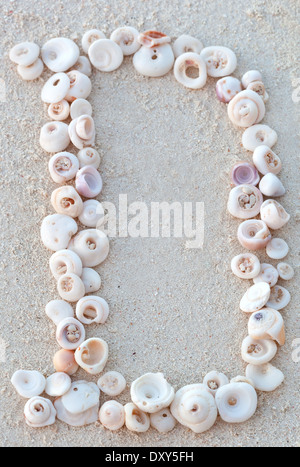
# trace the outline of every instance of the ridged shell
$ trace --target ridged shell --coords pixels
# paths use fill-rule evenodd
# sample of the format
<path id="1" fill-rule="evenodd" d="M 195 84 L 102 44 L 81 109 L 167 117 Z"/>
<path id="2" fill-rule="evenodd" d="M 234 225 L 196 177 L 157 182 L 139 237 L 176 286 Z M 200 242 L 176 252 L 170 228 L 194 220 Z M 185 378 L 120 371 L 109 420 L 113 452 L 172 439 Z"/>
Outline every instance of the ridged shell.
<path id="1" fill-rule="evenodd" d="M 240 127 L 249 127 L 260 122 L 264 118 L 265 112 L 265 106 L 263 101 L 260 96 L 256 93 L 250 90 L 244 90 L 239 93 L 229 102 L 228 107 L 228 115 L 231 121 L 236 125 Z"/>
<path id="2" fill-rule="evenodd" d="M 174 398 L 174 389 L 167 381 L 162 373 L 147 373 L 140 377 L 133 382 L 131 386 L 131 398 L 133 403 L 143 411 L 149 413 L 154 413 L 170 405 Z"/>

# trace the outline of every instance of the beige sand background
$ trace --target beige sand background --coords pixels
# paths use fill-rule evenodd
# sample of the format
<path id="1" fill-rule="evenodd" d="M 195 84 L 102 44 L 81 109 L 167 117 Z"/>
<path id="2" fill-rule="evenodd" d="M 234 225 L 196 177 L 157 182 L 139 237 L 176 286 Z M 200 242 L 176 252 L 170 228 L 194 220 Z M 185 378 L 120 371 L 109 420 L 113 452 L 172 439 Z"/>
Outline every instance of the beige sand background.
<path id="1" fill-rule="evenodd" d="M 54 327 L 43 311 L 48 300 L 57 298 L 56 287 L 48 268 L 49 252 L 40 244 L 39 229 L 43 217 L 51 212 L 50 195 L 55 186 L 48 174 L 47 165 L 49 157 L 38 145 L 40 126 L 48 120 L 39 96 L 48 73 L 34 83 L 22 82 L 6 55 L 11 46 L 23 40 L 32 40 L 41 45 L 48 39 L 58 36 L 71 37 L 80 45 L 83 32 L 96 26 L 109 35 L 118 25 L 132 25 L 139 29 L 158 28 L 175 38 L 186 32 L 201 39 L 205 45 L 219 44 L 234 48 L 238 58 L 237 78 L 252 67 L 261 70 L 270 95 L 265 122 L 278 131 L 279 139 L 275 149 L 285 165 L 280 177 L 288 191 L 282 201 L 292 216 L 291 223 L 277 234 L 287 240 L 290 247 L 288 260 L 299 272 L 299 162 L 298 153 L 299 104 L 292 101 L 292 93 L 300 76 L 299 61 L 299 8 L 294 0 L 256 1 L 137 0 L 133 1 L 6 1 L 2 0 L 0 23 L 1 39 L 0 52 L 1 58 L 0 77 L 5 81 L 7 97 L 0 105 L 1 119 L 1 331 L 1 346 L 6 345 L 6 361 L 0 363 L 1 387 L 0 421 L 2 446 L 293 446 L 299 445 L 299 364 L 292 361 L 292 341 L 300 337 L 298 273 L 287 286 L 292 295 L 292 302 L 283 310 L 287 331 L 287 343 L 274 360 L 274 364 L 284 371 L 287 381 L 273 394 L 260 394 L 257 414 L 244 425 L 228 425 L 219 420 L 209 432 L 198 436 L 180 426 L 165 436 L 151 430 L 139 436 L 124 429 L 112 434 L 98 425 L 75 429 L 57 421 L 54 426 L 37 431 L 27 428 L 23 419 L 24 402 L 9 385 L 12 373 L 19 368 L 41 370 L 46 376 L 53 372 L 52 357 L 57 349 Z M 242 130 L 236 130 L 228 120 L 225 107 L 215 99 L 214 80 L 210 79 L 202 91 L 189 91 L 178 84 L 171 73 L 160 79 L 147 79 L 135 74 L 130 58 L 126 58 L 121 68 L 112 74 L 93 72 L 91 97 L 97 128 L 97 146 L 103 157 L 101 168 L 105 186 L 100 199 L 117 203 L 119 193 L 127 193 L 129 201 L 203 201 L 205 205 L 205 242 L 203 250 L 185 250 L 185 239 L 112 239 L 109 259 L 98 268 L 104 282 L 99 294 L 109 301 L 111 313 L 106 325 L 88 328 L 88 336 L 100 336 L 109 342 L 110 356 L 106 370 L 120 370 L 129 382 L 147 371 L 162 371 L 176 388 L 200 381 L 210 369 L 222 370 L 230 377 L 243 374 L 245 367 L 239 355 L 241 342 L 246 335 L 247 318 L 239 309 L 238 303 L 249 284 L 239 280 L 230 273 L 230 258 L 242 251 L 236 239 L 237 222 L 226 213 L 230 168 L 237 160 L 251 160 L 251 155 L 241 147 Z M 118 399 L 123 403 L 130 401 L 128 388 Z M 76 378 L 98 380 L 78 371 Z"/>

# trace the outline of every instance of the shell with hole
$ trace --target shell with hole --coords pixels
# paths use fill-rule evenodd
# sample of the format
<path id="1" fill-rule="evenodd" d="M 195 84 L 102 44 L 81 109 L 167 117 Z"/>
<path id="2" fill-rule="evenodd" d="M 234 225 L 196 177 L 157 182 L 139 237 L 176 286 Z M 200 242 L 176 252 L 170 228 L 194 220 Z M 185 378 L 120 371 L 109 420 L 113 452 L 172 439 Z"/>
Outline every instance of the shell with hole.
<path id="1" fill-rule="evenodd" d="M 55 279 L 58 280 L 65 274 L 72 273 L 80 277 L 82 273 L 82 262 L 78 255 L 74 252 L 65 248 L 64 250 L 60 250 L 54 253 L 50 258 L 49 263 L 50 269 Z"/>
<path id="2" fill-rule="evenodd" d="M 58 121 L 47 122 L 41 129 L 40 134 L 40 145 L 46 152 L 51 153 L 57 153 L 63 151 L 67 148 L 70 143 L 70 140 L 68 126 L 65 122 Z"/>
<path id="3" fill-rule="evenodd" d="M 62 299 L 71 302 L 75 302 L 81 299 L 85 294 L 85 287 L 80 277 L 73 273 L 67 273 L 60 276 L 57 283 L 57 290 L 59 294 Z"/>
<path id="4" fill-rule="evenodd" d="M 264 308 L 259 311 L 251 315 L 249 319 L 248 326 L 248 330 L 249 336 L 255 339 L 269 339 L 274 340 L 281 346 L 283 346 L 285 342 L 285 331 L 283 319 L 281 315 L 277 310 L 270 308 Z"/>
<path id="5" fill-rule="evenodd" d="M 56 411 L 51 401 L 48 399 L 36 396 L 27 401 L 25 406 L 24 411 L 25 420 L 27 425 L 33 428 L 39 428 L 52 425 L 55 423 L 56 415 Z"/>
<path id="6" fill-rule="evenodd" d="M 126 387 L 126 381 L 123 375 L 120 373 L 116 371 L 109 371 L 100 377 L 97 383 L 98 386 L 102 392 L 112 397 L 113 397 L 117 396 L 123 392 Z"/>
<path id="7" fill-rule="evenodd" d="M 54 209 L 58 214 L 62 214 L 67 215 L 74 218 L 78 217 L 81 213 L 83 209 L 83 202 L 80 196 L 73 186 L 70 185 L 66 186 L 62 186 L 54 190 L 51 195 L 51 203 Z"/>
<path id="8" fill-rule="evenodd" d="M 251 253 L 246 253 L 244 254 L 240 254 L 234 257 L 231 262 L 231 268 L 233 273 L 238 277 L 244 279 L 252 279 L 258 275 L 260 271 L 261 267 L 260 262 L 257 256 Z"/>
<path id="9" fill-rule="evenodd" d="M 191 89 L 200 89 L 205 86 L 207 79 L 207 75 L 206 64 L 199 54 L 189 52 L 181 55 L 176 59 L 174 66 L 174 75 L 177 81 L 184 86 Z M 197 69 L 197 76 L 193 77 L 189 76 L 188 71 L 190 69 Z"/>
<path id="10" fill-rule="evenodd" d="M 131 403 L 127 403 L 124 407 L 125 413 L 125 422 L 127 429 L 131 431 L 140 433 L 145 432 L 150 428 L 150 419 L 149 415 L 138 408 L 135 404 Z"/>
<path id="11" fill-rule="evenodd" d="M 229 381 L 226 375 L 220 372 L 214 371 L 210 371 L 204 378 L 203 383 L 206 387 L 209 392 L 214 396 L 219 388 L 229 383 Z"/>
<path id="12" fill-rule="evenodd" d="M 162 45 L 156 46 L 153 48 L 143 46 L 134 54 L 133 59 L 133 65 L 137 72 L 144 76 L 153 77 L 160 77 L 165 75 L 172 69 L 174 62 L 174 56 L 172 48 L 168 43 Z"/>
<path id="13" fill-rule="evenodd" d="M 56 339 L 58 343 L 63 349 L 68 350 L 74 350 L 84 342 L 85 338 L 85 330 L 83 326 L 79 321 L 72 317 L 68 317 L 60 321 L 57 326 L 56 335 Z"/>
<path id="14" fill-rule="evenodd" d="M 79 169 L 79 161 L 76 156 L 68 152 L 60 152 L 60 153 L 53 155 L 49 161 L 49 165 L 48 166 L 51 177 L 54 182 L 62 184 L 68 181 L 73 179 L 76 175 L 76 174 Z"/>
<path id="15" fill-rule="evenodd" d="M 207 72 L 208 76 L 215 77 L 222 77 L 227 76 L 233 73 L 237 65 L 237 59 L 235 53 L 230 49 L 226 47 L 220 46 L 211 46 L 205 48 L 201 50 L 200 54 L 206 63 L 207 67 Z"/>
<path id="16" fill-rule="evenodd" d="M 97 229 L 85 229 L 72 238 L 67 248 L 78 254 L 82 261 L 83 267 L 94 267 L 101 263 L 105 260 L 108 255 L 109 251 L 109 242 L 108 238 L 105 233 Z"/>
<path id="17" fill-rule="evenodd" d="M 241 245 L 247 249 L 256 251 L 265 248 L 268 243 L 271 239 L 271 234 L 268 227 L 265 222 L 255 219 L 250 219 L 252 220 L 247 220 L 241 223 L 238 229 L 238 234 L 237 232 L 238 239 Z"/>
<path id="18" fill-rule="evenodd" d="M 228 210 L 231 215 L 238 218 L 243 219 L 249 219 L 254 217 L 258 215 L 260 211 L 261 206 L 263 203 L 263 197 L 260 191 L 255 186 L 246 184 L 242 184 L 235 187 L 231 189 L 227 205 Z"/>
<path id="19" fill-rule="evenodd" d="M 131 55 L 135 53 L 139 49 L 141 45 L 138 41 L 139 32 L 135 28 L 127 26 L 123 26 L 118 28 L 111 34 L 110 39 L 117 43 L 121 48 L 124 55 L 125 56 Z"/>
<path id="20" fill-rule="evenodd" d="M 170 405 L 174 398 L 174 389 L 167 381 L 162 373 L 147 373 L 137 379 L 132 383 L 130 392 L 132 401 L 135 405 L 145 412 L 150 413 L 154 413 Z"/>
<path id="21" fill-rule="evenodd" d="M 122 404 L 114 400 L 106 401 L 101 407 L 99 413 L 99 419 L 101 423 L 105 428 L 110 430 L 115 431 L 123 427 L 125 423 L 125 410 Z"/>
<path id="22" fill-rule="evenodd" d="M 104 324 L 108 318 L 109 312 L 109 307 L 107 303 L 103 298 L 96 296 L 85 296 L 78 301 L 76 307 L 76 316 L 79 321 L 85 325 L 89 325 L 95 323 L 100 324 Z"/>
<path id="23" fill-rule="evenodd" d="M 256 147 L 253 154 L 253 162 L 259 172 L 265 175 L 268 173 L 272 173 L 276 175 L 281 171 L 282 167 L 282 163 L 278 155 L 277 155 L 271 150 L 269 146 L 263 144 Z"/>
<path id="24" fill-rule="evenodd" d="M 241 382 L 235 382 L 221 387 L 217 392 L 215 398 L 220 416 L 226 423 L 242 423 L 250 419 L 256 411 L 257 407 L 257 395 L 255 390 L 252 385 Z"/>
<path id="25" fill-rule="evenodd" d="M 228 115 L 233 124 L 237 126 L 247 128 L 260 122 L 264 118 L 265 112 L 265 105 L 263 101 L 259 95 L 255 92 L 247 89 L 239 93 L 229 102 L 228 107 Z"/>
<path id="26" fill-rule="evenodd" d="M 41 227 L 41 239 L 44 245 L 49 249 L 55 251 L 65 249 L 68 245 L 72 236 L 76 234 L 78 227 L 76 221 L 72 218 L 68 216 L 59 214 L 54 214 L 45 217 L 42 222 Z"/>
<path id="27" fill-rule="evenodd" d="M 260 272 L 253 280 L 254 283 L 257 284 L 261 282 L 265 282 L 269 284 L 270 287 L 272 287 L 277 283 L 279 275 L 277 269 L 273 266 L 267 263 L 262 263 Z"/>
<path id="28" fill-rule="evenodd" d="M 272 360 L 275 356 L 277 352 L 277 346 L 275 342 L 271 340 L 263 339 L 254 339 L 248 335 L 242 342 L 241 353 L 242 359 L 246 362 L 253 365 L 262 365 Z"/>
<path id="29" fill-rule="evenodd" d="M 262 145 L 271 148 L 276 144 L 277 140 L 277 133 L 267 125 L 259 124 L 251 126 L 244 131 L 242 138 L 242 143 L 245 149 L 253 152 L 258 147 Z"/>
<path id="30" fill-rule="evenodd" d="M 107 362 L 108 358 L 108 346 L 106 342 L 102 339 L 98 338 L 90 338 L 83 342 L 78 347 L 75 352 L 75 359 L 78 365 L 82 368 L 88 373 L 92 375 L 98 374 L 102 372 Z"/>

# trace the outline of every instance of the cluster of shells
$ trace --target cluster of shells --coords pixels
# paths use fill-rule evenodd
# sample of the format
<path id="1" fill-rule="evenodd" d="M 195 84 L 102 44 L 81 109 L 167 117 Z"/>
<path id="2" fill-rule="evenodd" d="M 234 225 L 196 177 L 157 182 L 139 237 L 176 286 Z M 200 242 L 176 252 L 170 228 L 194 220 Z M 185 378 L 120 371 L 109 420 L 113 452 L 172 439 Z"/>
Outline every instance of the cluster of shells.
<path id="1" fill-rule="evenodd" d="M 49 173 L 54 182 L 61 185 L 51 194 L 51 203 L 55 212 L 44 219 L 41 226 L 41 241 L 52 253 L 49 263 L 61 299 L 51 300 L 46 306 L 46 314 L 56 326 L 56 338 L 60 349 L 53 358 L 55 372 L 46 379 L 40 372 L 17 370 L 12 377 L 12 383 L 22 397 L 28 399 L 24 411 L 26 423 L 31 427 L 43 427 L 53 424 L 56 418 L 72 426 L 82 426 L 99 421 L 109 430 L 118 430 L 124 425 L 131 431 L 144 432 L 151 426 L 163 433 L 172 430 L 177 422 L 200 434 L 213 426 L 218 415 L 227 423 L 241 423 L 252 417 L 257 407 L 257 391 L 274 391 L 284 380 L 282 372 L 270 364 L 277 351 L 277 345 L 283 345 L 285 339 L 283 319 L 279 311 L 289 303 L 290 295 L 285 288 L 277 284 L 278 277 L 287 281 L 293 277 L 293 268 L 282 261 L 276 267 L 263 263 L 251 252 L 245 252 L 232 259 L 232 273 L 241 278 L 255 281 L 241 299 L 240 309 L 250 315 L 247 335 L 242 344 L 241 355 L 247 364 L 246 375 L 230 379 L 222 373 L 213 370 L 206 375 L 202 383 L 187 385 L 176 391 L 161 373 L 146 373 L 131 384 L 131 401 L 124 406 L 112 398 L 100 407 L 101 392 L 115 399 L 127 386 L 124 377 L 116 371 L 103 372 L 108 359 L 108 344 L 102 339 L 94 337 L 86 339 L 86 327 L 93 323 L 104 324 L 109 316 L 109 306 L 105 299 L 91 293 L 99 291 L 101 278 L 94 268 L 105 260 L 109 252 L 109 240 L 101 229 L 105 216 L 101 203 L 95 199 L 102 191 L 102 179 L 98 171 L 100 157 L 95 148 L 95 130 L 92 105 L 87 101 L 92 89 L 91 79 L 92 67 L 103 72 L 111 72 L 121 66 L 125 55 L 133 55 L 133 65 L 140 74 L 151 77 L 163 76 L 173 68 L 176 80 L 187 88 L 201 89 L 209 76 L 217 78 L 216 91 L 219 100 L 228 104 L 228 115 L 233 124 L 246 129 L 242 139 L 243 146 L 253 153 L 253 162 L 239 162 L 231 171 L 232 189 L 229 196 L 228 209 L 232 215 L 243 220 L 238 229 L 238 240 L 245 249 L 253 251 L 265 248 L 270 259 L 282 260 L 290 250 L 284 240 L 272 237 L 271 230 L 281 229 L 291 217 L 274 197 L 282 196 L 285 190 L 278 176 L 282 165 L 280 159 L 271 149 L 278 139 L 275 131 L 260 123 L 265 115 L 265 106 L 268 96 L 260 73 L 255 70 L 248 71 L 240 80 L 231 76 L 238 64 L 234 51 L 222 46 L 204 47 L 198 39 L 184 34 L 171 45 L 170 37 L 157 31 L 139 32 L 131 27 L 121 27 L 114 31 L 109 39 L 100 31 L 95 29 L 85 33 L 82 39 L 82 49 L 88 56 L 80 55 L 80 49 L 72 40 L 60 37 L 46 42 L 41 50 L 36 44 L 26 42 L 15 46 L 10 52 L 10 59 L 18 65 L 18 72 L 25 81 L 40 77 L 45 66 L 54 73 L 44 85 L 41 94 L 42 101 L 48 105 L 48 114 L 51 120 L 42 127 L 40 134 L 40 146 L 50 154 Z M 70 379 L 80 367 L 91 375 L 101 375 L 97 383 Z M 79 151 L 77 155 L 66 151 L 70 143 Z M 190 76 L 190 68 L 197 69 L 197 76 Z M 76 219 L 86 228 L 79 231 Z"/>

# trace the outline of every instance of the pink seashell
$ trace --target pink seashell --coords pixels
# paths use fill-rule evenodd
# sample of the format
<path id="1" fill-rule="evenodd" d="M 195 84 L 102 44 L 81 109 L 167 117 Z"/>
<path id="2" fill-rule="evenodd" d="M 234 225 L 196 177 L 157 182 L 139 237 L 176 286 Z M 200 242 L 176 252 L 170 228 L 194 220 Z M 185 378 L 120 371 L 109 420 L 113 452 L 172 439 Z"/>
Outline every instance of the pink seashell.
<path id="1" fill-rule="evenodd" d="M 102 179 L 98 171 L 92 166 L 83 166 L 77 173 L 75 182 L 76 190 L 83 196 L 87 198 L 93 198 L 97 196 L 101 192 L 103 183 L 102 184 Z"/>
<path id="2" fill-rule="evenodd" d="M 242 91 L 242 85 L 240 81 L 236 78 L 230 76 L 226 76 L 226 77 L 219 79 L 216 84 L 216 90 L 217 98 L 222 102 L 227 103 L 237 94 Z"/>
<path id="3" fill-rule="evenodd" d="M 138 42 L 144 46 L 150 48 L 158 46 L 166 43 L 170 43 L 171 41 L 170 37 L 163 33 L 156 31 L 149 30 L 140 34 L 138 37 Z"/>
<path id="4" fill-rule="evenodd" d="M 247 162 L 240 162 L 236 164 L 232 167 L 231 174 L 230 174 L 233 185 L 238 186 L 238 185 L 247 184 L 255 186 L 259 183 L 260 179 L 258 172 L 254 165 L 251 164 Z"/>
<path id="5" fill-rule="evenodd" d="M 238 229 L 238 239 L 242 246 L 250 250 L 259 250 L 265 248 L 268 243 L 271 239 L 271 234 L 267 225 L 262 220 L 253 219 L 247 220 L 241 223 Z"/>

